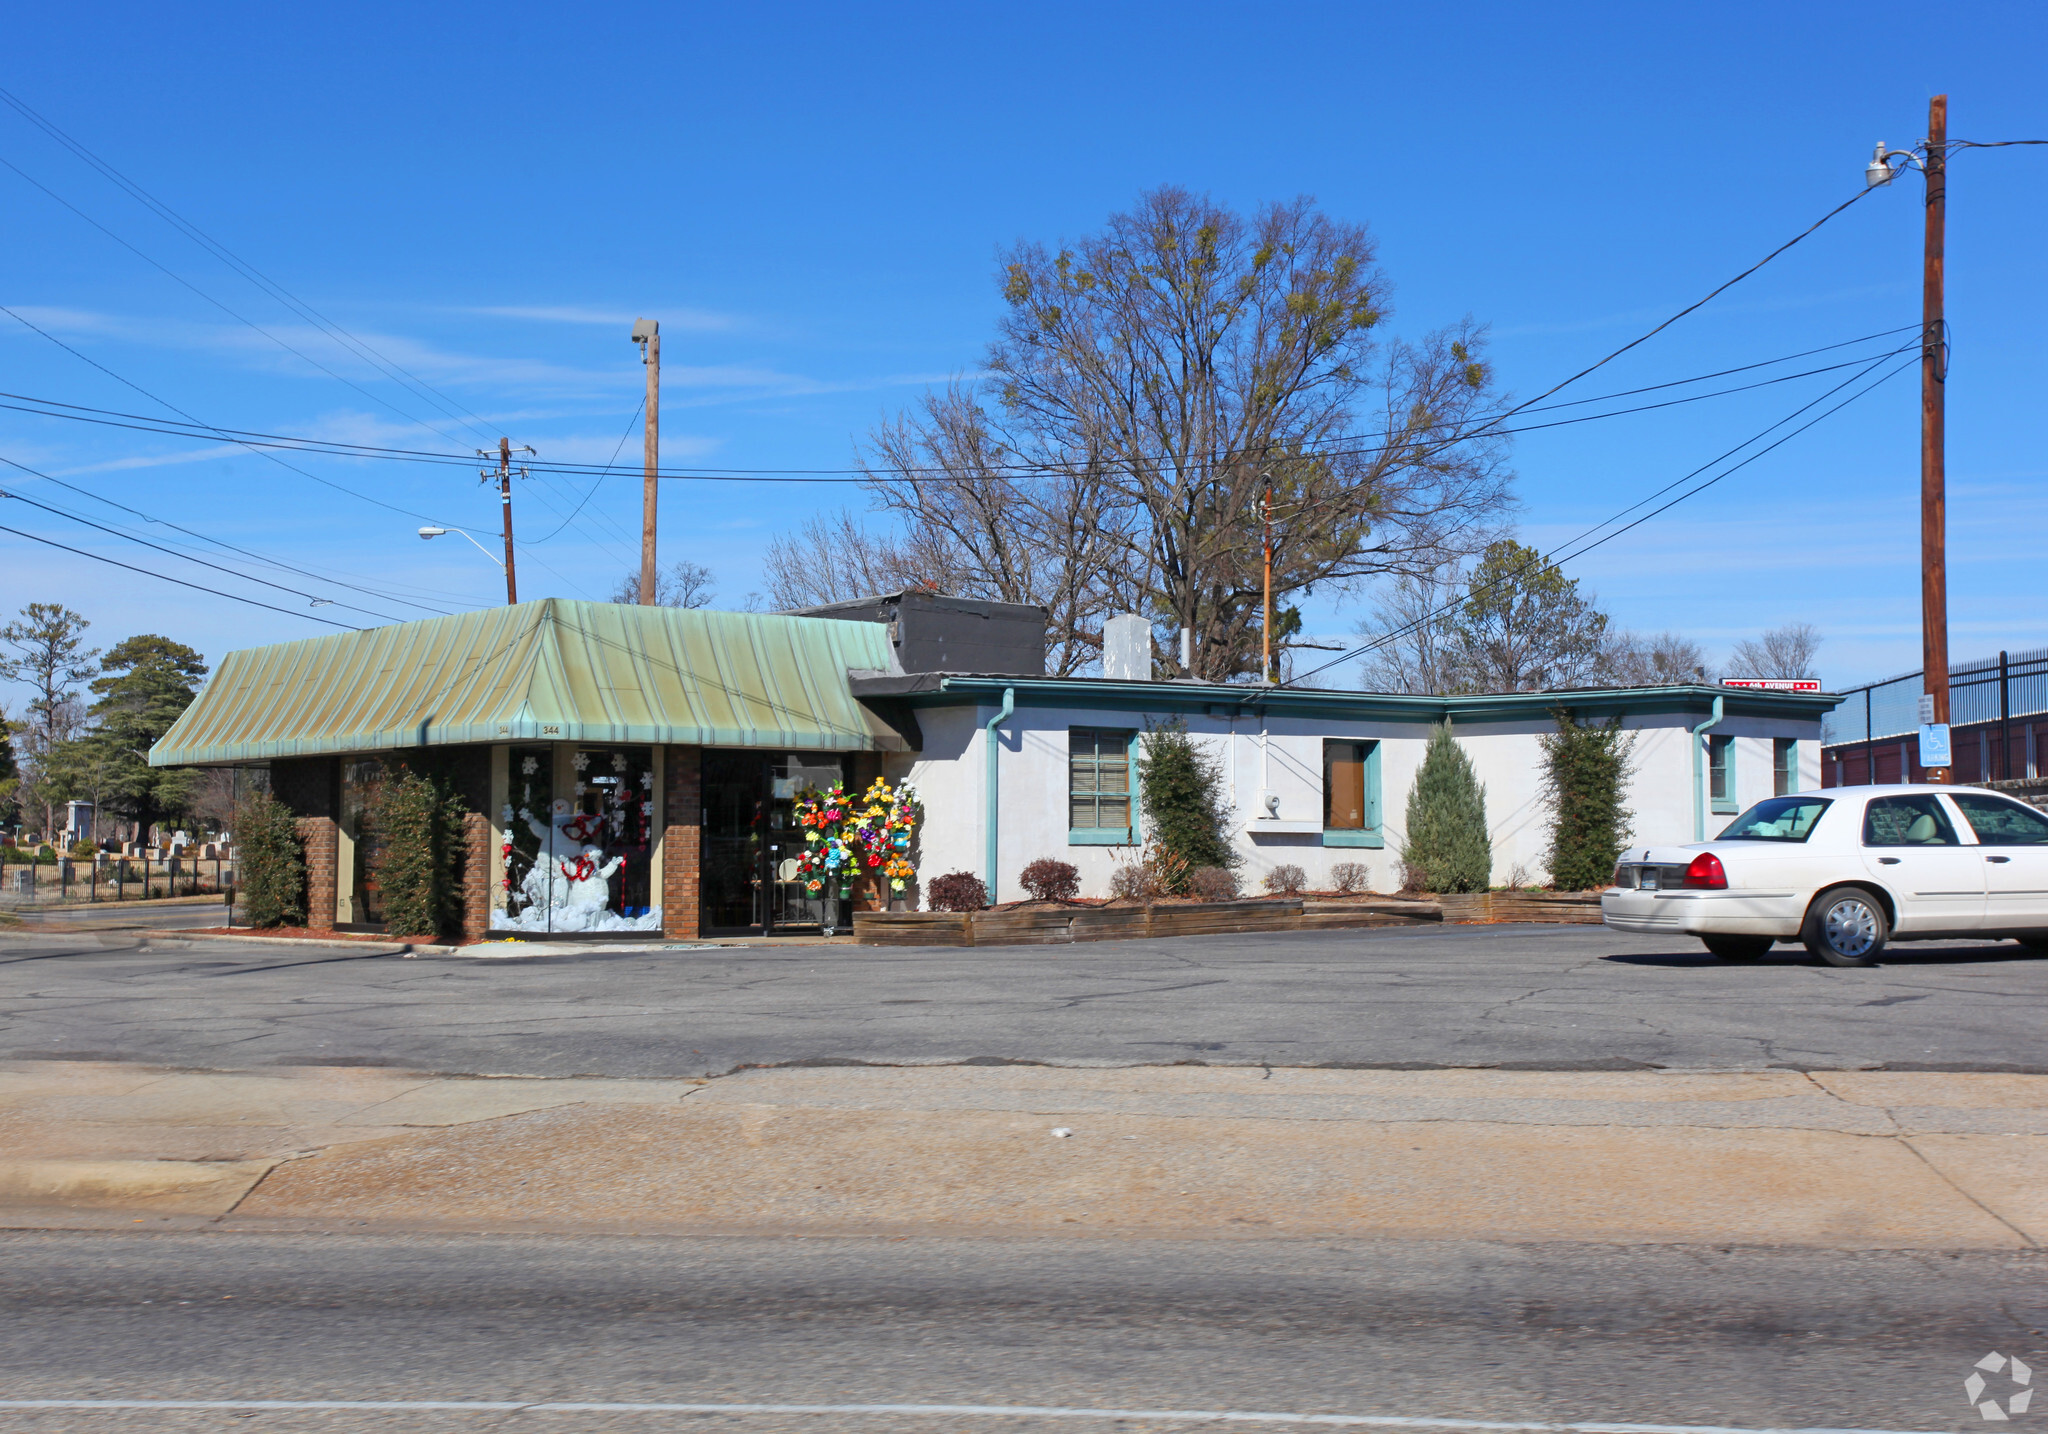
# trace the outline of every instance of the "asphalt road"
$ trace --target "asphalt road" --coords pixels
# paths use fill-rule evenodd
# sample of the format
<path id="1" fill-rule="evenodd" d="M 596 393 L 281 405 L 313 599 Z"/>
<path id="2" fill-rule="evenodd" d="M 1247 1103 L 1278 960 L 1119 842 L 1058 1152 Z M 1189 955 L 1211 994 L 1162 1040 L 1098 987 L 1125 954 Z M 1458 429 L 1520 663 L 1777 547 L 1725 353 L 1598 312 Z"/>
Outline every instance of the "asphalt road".
<path id="1" fill-rule="evenodd" d="M 1217 1410 L 1537 1421 L 1926 1430 L 1983 1426 L 1962 1391 L 1973 1364 L 1993 1349 L 2048 1368 L 2048 1268 L 2041 1253 L 1937 1256 L 1869 1252 L 1338 1241 L 805 1240 L 66 1234 L 0 1234 L 0 1335 L 6 1399 L 395 1400 L 999 1405 L 1050 1408 Z M 579 1413 L 436 1415 L 408 1411 L 0 1414 L 6 1430 L 371 1429 L 1024 1430 L 1280 1428 L 1209 1420 L 765 1413 L 685 1416 L 598 1410 Z"/>
<path id="2" fill-rule="evenodd" d="M 532 959 L 397 958 L 326 948 L 262 949 L 178 938 L 13 936 L 0 943 L 0 1058 L 114 1059 L 223 1070 L 283 1064 L 378 1064 L 445 1073 L 699 1075 L 781 1063 L 1030 1061 L 1119 1065 L 1183 1062 L 1414 1067 L 1492 1065 L 1538 1069 L 1790 1067 L 2048 1071 L 2040 1030 L 2048 963 L 2013 943 L 1897 946 L 1881 968 L 1838 971 L 1787 948 L 1761 966 L 1720 965 L 1693 943 L 1566 926 L 1453 926 L 964 950 L 798 946 L 618 952 Z M 83 949 L 87 941 L 121 942 L 120 949 Z"/>

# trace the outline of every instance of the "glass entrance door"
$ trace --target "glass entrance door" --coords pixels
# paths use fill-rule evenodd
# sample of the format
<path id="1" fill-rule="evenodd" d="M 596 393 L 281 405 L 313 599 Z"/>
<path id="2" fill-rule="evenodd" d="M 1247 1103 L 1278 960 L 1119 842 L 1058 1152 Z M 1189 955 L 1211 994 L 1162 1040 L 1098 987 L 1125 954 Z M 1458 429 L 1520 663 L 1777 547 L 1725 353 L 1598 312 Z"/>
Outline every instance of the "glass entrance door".
<path id="1" fill-rule="evenodd" d="M 793 816 L 798 797 L 845 779 L 846 759 L 840 754 L 708 750 L 703 756 L 703 805 L 702 907 L 704 927 L 710 932 L 769 934 L 778 929 L 813 930 L 839 922 L 838 901 L 809 896 L 796 874 L 796 861 L 805 839 Z"/>

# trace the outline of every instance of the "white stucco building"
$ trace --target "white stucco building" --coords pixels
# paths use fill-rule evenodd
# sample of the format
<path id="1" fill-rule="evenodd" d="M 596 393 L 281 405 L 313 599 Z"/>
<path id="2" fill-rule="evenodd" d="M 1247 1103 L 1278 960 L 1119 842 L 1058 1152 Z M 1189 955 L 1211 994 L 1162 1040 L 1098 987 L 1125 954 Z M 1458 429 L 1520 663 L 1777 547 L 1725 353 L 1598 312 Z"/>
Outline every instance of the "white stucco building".
<path id="1" fill-rule="evenodd" d="M 913 780 L 925 801 L 924 877 L 964 869 L 983 876 L 995 900 L 1019 899 L 1018 872 L 1033 859 L 1052 856 L 1078 867 L 1086 895 L 1102 895 L 1117 864 L 1135 859 L 1145 836 L 1136 757 L 1146 726 L 1178 718 L 1222 766 L 1247 888 L 1278 863 L 1298 864 L 1319 887 L 1336 861 L 1363 861 L 1376 891 L 1398 889 L 1405 807 L 1433 725 L 1448 718 L 1485 787 L 1496 881 L 1546 878 L 1550 815 L 1543 793 L 1542 734 L 1555 730 L 1552 711 L 1567 707 L 1581 723 L 1619 718 L 1636 735 L 1629 800 L 1637 843 L 1685 842 L 1714 833 L 1745 806 L 1775 793 L 1820 785 L 1820 720 L 1835 699 L 1824 695 L 1761 692 L 1696 685 L 1571 692 L 1432 697 L 1194 683 L 922 674 L 854 678 L 855 696 L 903 703 L 916 715 L 918 750 L 884 758 L 885 771 Z"/>

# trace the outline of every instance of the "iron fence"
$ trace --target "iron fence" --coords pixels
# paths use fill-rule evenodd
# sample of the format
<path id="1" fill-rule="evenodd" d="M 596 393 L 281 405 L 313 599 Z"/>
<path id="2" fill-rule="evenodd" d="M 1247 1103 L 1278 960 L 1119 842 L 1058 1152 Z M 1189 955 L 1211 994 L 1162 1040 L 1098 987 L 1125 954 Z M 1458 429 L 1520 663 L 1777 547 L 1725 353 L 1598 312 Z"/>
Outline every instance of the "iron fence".
<path id="1" fill-rule="evenodd" d="M 2013 653 L 2001 652 L 1995 657 L 1950 666 L 1950 726 L 1974 726 L 2048 714 L 2048 648 Z M 1833 747 L 1916 735 L 1919 729 L 1919 699 L 1924 689 L 1921 669 L 1897 677 L 1845 691 L 1842 701 L 1823 721 L 1823 746 Z"/>
<path id="2" fill-rule="evenodd" d="M 220 894 L 235 883 L 233 858 L 156 857 L 121 857 L 103 854 L 93 858 L 30 853 L 0 853 L 0 906 L 14 907 L 49 904 L 75 904 Z"/>

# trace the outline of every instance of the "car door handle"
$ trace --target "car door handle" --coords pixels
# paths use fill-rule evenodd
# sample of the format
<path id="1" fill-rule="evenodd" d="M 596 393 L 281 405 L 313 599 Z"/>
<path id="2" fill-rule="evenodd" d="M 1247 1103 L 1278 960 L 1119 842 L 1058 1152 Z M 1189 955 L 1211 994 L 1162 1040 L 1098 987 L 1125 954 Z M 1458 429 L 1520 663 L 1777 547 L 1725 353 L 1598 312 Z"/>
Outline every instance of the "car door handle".
<path id="1" fill-rule="evenodd" d="M 2001 855 L 1987 856 L 1986 860 L 1991 863 L 2002 864 L 2009 862 L 2011 858 Z"/>
<path id="2" fill-rule="evenodd" d="M 1877 857 L 1879 864 L 1891 865 L 1899 863 L 1901 859 L 1893 857 Z"/>

